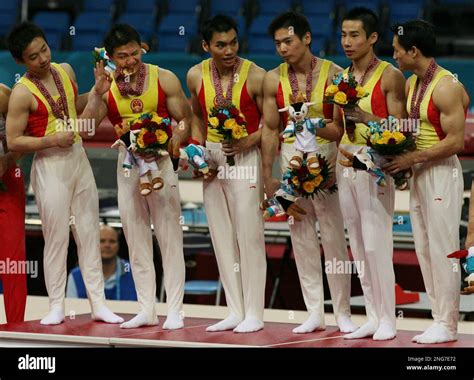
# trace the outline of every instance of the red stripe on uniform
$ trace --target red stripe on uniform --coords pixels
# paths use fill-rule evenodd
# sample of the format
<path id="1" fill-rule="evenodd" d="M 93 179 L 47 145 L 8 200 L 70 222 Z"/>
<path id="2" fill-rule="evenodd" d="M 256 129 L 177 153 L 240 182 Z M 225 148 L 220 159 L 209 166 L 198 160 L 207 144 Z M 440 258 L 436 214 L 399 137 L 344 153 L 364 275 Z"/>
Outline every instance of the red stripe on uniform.
<path id="1" fill-rule="evenodd" d="M 46 107 L 43 102 L 39 99 L 40 98 L 33 93 L 32 94 L 38 102 L 38 106 L 36 111 L 29 114 L 28 119 L 28 124 L 26 130 L 26 134 L 33 137 L 41 137 L 45 136 L 46 131 L 48 123 L 48 117 L 49 115 Z"/>

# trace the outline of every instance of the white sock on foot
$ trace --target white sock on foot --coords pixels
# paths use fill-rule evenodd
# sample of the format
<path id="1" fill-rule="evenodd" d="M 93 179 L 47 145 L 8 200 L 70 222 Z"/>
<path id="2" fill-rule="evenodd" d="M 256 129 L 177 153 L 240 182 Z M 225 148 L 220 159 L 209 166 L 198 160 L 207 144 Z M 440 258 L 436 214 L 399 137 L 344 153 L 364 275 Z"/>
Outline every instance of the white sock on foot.
<path id="1" fill-rule="evenodd" d="M 337 317 L 336 321 L 338 326 L 341 333 L 351 333 L 357 330 L 358 326 L 353 323 L 350 316 L 347 316 L 343 315 L 338 317 Z"/>
<path id="2" fill-rule="evenodd" d="M 206 328 L 207 333 L 208 332 L 213 332 L 231 330 L 237 327 L 242 320 L 242 319 L 238 317 L 231 313 L 228 317 L 221 321 L 217 323 Z"/>
<path id="3" fill-rule="evenodd" d="M 346 335 L 344 335 L 344 339 L 359 339 L 373 336 L 377 329 L 377 324 L 374 322 L 369 320 L 367 322 L 354 332 Z"/>
<path id="4" fill-rule="evenodd" d="M 163 329 L 167 330 L 171 330 L 180 329 L 184 327 L 184 321 L 183 319 L 178 312 L 169 312 L 166 320 L 164 324 L 163 325 Z"/>
<path id="5" fill-rule="evenodd" d="M 417 343 L 424 344 L 428 344 L 443 343 L 457 340 L 457 336 L 452 334 L 446 327 L 440 324 L 436 324 L 430 331 L 424 334 L 418 339 Z"/>
<path id="6" fill-rule="evenodd" d="M 421 338 L 426 334 L 429 334 L 429 331 L 435 327 L 436 326 L 436 322 L 431 325 L 421 334 L 417 335 L 412 338 L 412 342 L 419 342 L 417 341 Z"/>
<path id="7" fill-rule="evenodd" d="M 249 333 L 258 331 L 264 328 L 264 322 L 259 319 L 255 317 L 247 317 L 236 327 L 232 330 L 236 333 Z"/>
<path id="8" fill-rule="evenodd" d="M 381 322 L 373 336 L 373 340 L 387 340 L 394 339 L 396 335 L 396 328 L 392 325 L 388 323 L 384 322 Z"/>
<path id="9" fill-rule="evenodd" d="M 153 326 L 158 324 L 158 317 L 156 316 L 155 315 L 154 320 L 150 321 L 147 316 L 143 313 L 138 313 L 135 317 L 128 321 L 121 324 L 120 328 L 128 329 L 133 328 L 137 328 L 145 326 Z"/>
<path id="10" fill-rule="evenodd" d="M 322 324 L 319 316 L 315 313 L 311 313 L 307 320 L 301 325 L 297 327 L 292 330 L 293 333 L 300 334 L 309 333 L 319 329 L 321 330 L 325 328 Z"/>
<path id="11" fill-rule="evenodd" d="M 61 309 L 54 309 L 49 312 L 49 314 L 40 321 L 40 324 L 45 325 L 55 325 L 59 324 L 63 322 L 65 318 L 65 314 L 63 310 Z"/>
<path id="12" fill-rule="evenodd" d="M 115 314 L 108 308 L 105 305 L 100 307 L 97 311 L 92 313 L 92 319 L 96 321 L 103 321 L 103 322 L 115 324 L 124 322 L 123 318 Z"/>

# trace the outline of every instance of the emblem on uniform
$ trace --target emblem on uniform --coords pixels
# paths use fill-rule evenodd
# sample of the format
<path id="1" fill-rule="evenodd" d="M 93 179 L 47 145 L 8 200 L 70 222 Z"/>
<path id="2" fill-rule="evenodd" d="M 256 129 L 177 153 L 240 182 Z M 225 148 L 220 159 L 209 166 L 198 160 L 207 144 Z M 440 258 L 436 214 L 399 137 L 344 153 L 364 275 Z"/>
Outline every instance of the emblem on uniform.
<path id="1" fill-rule="evenodd" d="M 133 99 L 130 104 L 131 109 L 133 113 L 141 113 L 143 110 L 143 102 L 139 99 Z"/>

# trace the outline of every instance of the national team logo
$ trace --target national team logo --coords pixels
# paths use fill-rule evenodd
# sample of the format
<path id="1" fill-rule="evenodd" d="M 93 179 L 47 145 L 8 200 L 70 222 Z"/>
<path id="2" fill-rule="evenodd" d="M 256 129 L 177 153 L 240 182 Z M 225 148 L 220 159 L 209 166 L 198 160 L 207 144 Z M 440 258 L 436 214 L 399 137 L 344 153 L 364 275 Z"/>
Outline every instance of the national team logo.
<path id="1" fill-rule="evenodd" d="M 131 109 L 133 113 L 141 113 L 143 110 L 143 102 L 139 99 L 133 99 L 130 104 Z"/>

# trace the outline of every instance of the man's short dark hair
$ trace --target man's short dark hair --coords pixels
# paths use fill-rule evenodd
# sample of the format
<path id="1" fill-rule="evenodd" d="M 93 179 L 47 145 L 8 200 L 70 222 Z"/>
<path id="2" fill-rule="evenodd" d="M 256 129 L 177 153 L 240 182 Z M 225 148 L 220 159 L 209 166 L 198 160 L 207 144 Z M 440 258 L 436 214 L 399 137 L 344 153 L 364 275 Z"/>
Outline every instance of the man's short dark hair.
<path id="1" fill-rule="evenodd" d="M 268 32 L 273 39 L 275 34 L 278 29 L 287 29 L 292 27 L 293 33 L 299 37 L 302 41 L 307 32 L 311 33 L 311 28 L 307 18 L 303 14 L 292 11 L 288 11 L 277 16 L 273 19 L 268 28 Z"/>
<path id="2" fill-rule="evenodd" d="M 201 26 L 201 34 L 204 41 L 209 45 L 214 33 L 218 33 L 227 32 L 233 29 L 238 35 L 238 27 L 236 21 L 230 17 L 225 15 L 217 15 L 205 21 Z"/>
<path id="3" fill-rule="evenodd" d="M 23 22 L 13 27 L 6 40 L 7 47 L 13 57 L 19 61 L 23 61 L 22 55 L 24 51 L 33 40 L 38 37 L 43 38 L 47 43 L 47 40 L 43 30 L 33 23 L 31 22 Z"/>
<path id="4" fill-rule="evenodd" d="M 104 40 L 104 46 L 106 51 L 110 56 L 113 55 L 115 48 L 125 45 L 131 42 L 135 42 L 141 45 L 141 39 L 139 33 L 131 26 L 127 24 L 117 24 L 110 29 L 106 36 Z"/>
<path id="5" fill-rule="evenodd" d="M 348 11 L 343 18 L 342 21 L 343 22 L 347 20 L 356 21 L 361 21 L 364 30 L 366 34 L 367 40 L 374 32 L 378 32 L 379 28 L 379 22 L 378 17 L 375 12 L 367 8 L 363 7 L 357 7 Z"/>
<path id="6" fill-rule="evenodd" d="M 403 47 L 405 51 L 409 51 L 414 46 L 420 50 L 424 57 L 433 57 L 436 49 L 436 38 L 434 26 L 428 22 L 423 20 L 413 20 L 406 22 L 397 24 L 391 28 L 392 30 L 397 37 L 399 44 Z"/>

